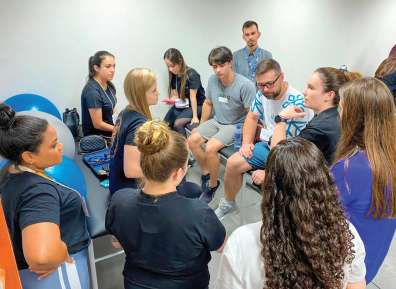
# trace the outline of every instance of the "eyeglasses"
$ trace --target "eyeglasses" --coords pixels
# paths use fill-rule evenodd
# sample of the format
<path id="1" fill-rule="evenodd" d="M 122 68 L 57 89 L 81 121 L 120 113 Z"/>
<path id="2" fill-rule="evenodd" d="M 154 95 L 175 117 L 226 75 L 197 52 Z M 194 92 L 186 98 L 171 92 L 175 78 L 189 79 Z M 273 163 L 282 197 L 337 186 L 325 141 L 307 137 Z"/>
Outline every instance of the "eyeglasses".
<path id="1" fill-rule="evenodd" d="M 273 88 L 274 86 L 274 85 L 279 78 L 282 74 L 282 73 L 274 80 L 276 81 L 265 83 L 267 84 L 262 84 L 258 83 L 257 85 L 262 88 L 266 87 L 269 88 Z"/>

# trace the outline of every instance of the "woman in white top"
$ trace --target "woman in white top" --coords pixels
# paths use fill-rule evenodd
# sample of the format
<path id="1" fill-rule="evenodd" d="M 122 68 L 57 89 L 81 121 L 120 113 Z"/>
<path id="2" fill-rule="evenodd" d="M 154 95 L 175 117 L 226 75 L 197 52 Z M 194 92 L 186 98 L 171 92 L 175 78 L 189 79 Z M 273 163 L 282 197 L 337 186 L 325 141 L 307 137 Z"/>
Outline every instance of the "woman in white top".
<path id="1" fill-rule="evenodd" d="M 322 154 L 314 144 L 301 138 L 291 138 L 280 142 L 271 151 L 268 156 L 261 209 L 263 217 L 263 221 L 238 228 L 230 237 L 223 252 L 216 288 L 330 288 L 342 288 L 355 289 L 366 288 L 365 276 L 366 270 L 364 262 L 365 254 L 364 246 L 355 228 L 348 221 L 341 206 L 339 194 L 334 185 L 334 181 Z"/>

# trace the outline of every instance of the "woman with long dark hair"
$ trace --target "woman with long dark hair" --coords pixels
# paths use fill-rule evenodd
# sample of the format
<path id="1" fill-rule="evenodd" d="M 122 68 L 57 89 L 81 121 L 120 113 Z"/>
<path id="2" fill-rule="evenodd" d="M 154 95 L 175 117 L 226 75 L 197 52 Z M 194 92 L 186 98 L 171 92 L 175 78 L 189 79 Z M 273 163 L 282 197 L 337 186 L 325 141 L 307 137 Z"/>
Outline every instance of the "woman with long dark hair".
<path id="1" fill-rule="evenodd" d="M 187 171 L 188 150 L 187 139 L 178 133 L 170 130 L 167 124 L 161 121 L 147 121 L 135 131 L 134 142 L 140 153 L 140 168 L 145 180 L 145 186 L 141 189 L 126 188 L 118 191 L 111 198 L 106 217 L 106 228 L 109 233 L 115 236 L 112 241 L 114 246 L 122 246 L 126 254 L 126 260 L 123 273 L 125 288 L 175 288 L 203 289 L 208 287 L 210 275 L 207 265 L 211 258 L 210 252 L 216 250 L 221 253 L 227 238 L 225 229 L 211 208 L 205 203 L 198 200 L 184 198 L 177 193 L 176 188 L 181 182 Z"/>
<path id="2" fill-rule="evenodd" d="M 84 136 L 93 135 L 100 135 L 106 138 L 110 138 L 113 130 L 115 121 L 117 117 L 118 113 L 115 107 L 117 102 L 115 85 L 110 81 L 113 79 L 115 72 L 115 56 L 106 51 L 99 51 L 89 58 L 89 70 L 88 79 L 81 96 L 82 118 L 82 127 Z"/>
<path id="3" fill-rule="evenodd" d="M 377 273 L 387 254 L 396 229 L 396 119 L 392 96 L 385 84 L 374 78 L 363 78 L 345 84 L 340 90 L 341 102 L 340 100 L 342 134 L 337 148 L 335 162 L 331 170 L 340 193 L 342 202 L 351 222 L 356 228 L 364 243 L 367 255 L 365 261 L 367 272 L 366 278 L 367 282 L 371 282 Z"/>
<path id="4" fill-rule="evenodd" d="M 270 152 L 267 159 L 266 174 L 262 190 L 263 196 L 261 207 L 262 221 L 238 228 L 230 237 L 223 252 L 216 288 L 277 288 L 299 288 L 303 289 L 320 288 L 365 288 L 365 267 L 364 263 L 365 253 L 363 243 L 353 225 L 349 223 L 342 208 L 338 192 L 334 185 L 334 181 L 322 153 L 313 143 L 298 137 L 280 141 Z"/>
<path id="5" fill-rule="evenodd" d="M 172 128 L 186 137 L 186 133 L 184 128 L 186 124 L 199 124 L 203 104 L 205 100 L 205 92 L 202 86 L 200 76 L 197 71 L 190 67 L 188 67 L 180 51 L 174 48 L 169 48 L 164 55 L 164 60 L 169 73 L 168 100 L 173 101 L 177 99 L 186 104 L 184 105 L 174 104 L 169 110 L 164 119 L 169 125 Z"/>
<path id="6" fill-rule="evenodd" d="M 379 79 L 380 80 L 388 87 L 391 92 L 393 96 L 394 101 L 396 104 L 396 52 L 395 52 L 382 62 L 378 68 L 375 73 L 375 78 Z"/>
<path id="7" fill-rule="evenodd" d="M 12 108 L 4 104 L 0 104 L 0 156 L 10 160 L 8 164 L 2 168 L 0 176 L 0 190 L 1 198 L 23 289 L 64 289 L 65 283 L 73 284 L 76 288 L 89 289 L 89 278 L 87 264 L 87 248 L 90 242 L 90 238 L 87 228 L 84 210 L 85 205 L 79 192 L 60 184 L 45 174 L 45 169 L 61 163 L 63 152 L 63 144 L 58 141 L 56 130 L 44 119 L 31 116 L 17 116 Z"/>

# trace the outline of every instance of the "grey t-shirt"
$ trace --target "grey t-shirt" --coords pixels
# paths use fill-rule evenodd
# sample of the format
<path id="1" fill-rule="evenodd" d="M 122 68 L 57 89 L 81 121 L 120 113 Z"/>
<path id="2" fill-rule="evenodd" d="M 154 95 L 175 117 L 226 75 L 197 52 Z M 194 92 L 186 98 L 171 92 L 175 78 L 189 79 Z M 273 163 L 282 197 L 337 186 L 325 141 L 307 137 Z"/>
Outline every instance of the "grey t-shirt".
<path id="1" fill-rule="evenodd" d="M 211 75 L 208 82 L 206 97 L 209 100 L 213 101 L 213 106 L 216 112 L 214 119 L 221 124 L 234 124 L 243 123 L 247 114 L 246 108 L 249 108 L 254 100 L 256 91 L 253 83 L 246 78 L 234 72 L 234 78 L 231 84 L 227 86 L 224 86 L 216 75 Z"/>

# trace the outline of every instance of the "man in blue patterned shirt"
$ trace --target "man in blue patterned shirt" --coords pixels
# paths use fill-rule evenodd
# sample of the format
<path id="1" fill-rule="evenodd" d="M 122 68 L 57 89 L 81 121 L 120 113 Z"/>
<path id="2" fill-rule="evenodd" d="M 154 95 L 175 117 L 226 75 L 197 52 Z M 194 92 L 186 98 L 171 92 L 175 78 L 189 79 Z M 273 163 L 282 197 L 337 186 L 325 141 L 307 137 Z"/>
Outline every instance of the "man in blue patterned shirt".
<path id="1" fill-rule="evenodd" d="M 275 127 L 275 116 L 279 115 L 282 110 L 291 104 L 299 107 L 308 114 L 304 116 L 290 120 L 282 119 L 276 121 L 285 121 L 287 125 L 286 137 L 293 137 L 297 136 L 314 114 L 312 110 L 306 108 L 304 102 L 302 94 L 284 80 L 284 75 L 278 62 L 272 59 L 267 59 L 260 62 L 257 66 L 255 73 L 257 84 L 260 90 L 257 94 L 244 123 L 242 148 L 238 152 L 231 156 L 227 162 L 225 177 L 225 198 L 222 198 L 218 207 L 215 212 L 220 220 L 229 215 L 238 213 L 238 207 L 235 202 L 235 198 L 239 191 L 242 184 L 242 174 L 247 171 L 254 169 L 252 177 L 253 181 L 259 185 L 264 181 L 266 160 L 270 149 L 269 144 L 271 137 Z M 264 120 L 264 126 L 261 130 L 260 135 L 261 142 L 253 143 L 256 132 L 257 124 L 260 118 Z"/>

